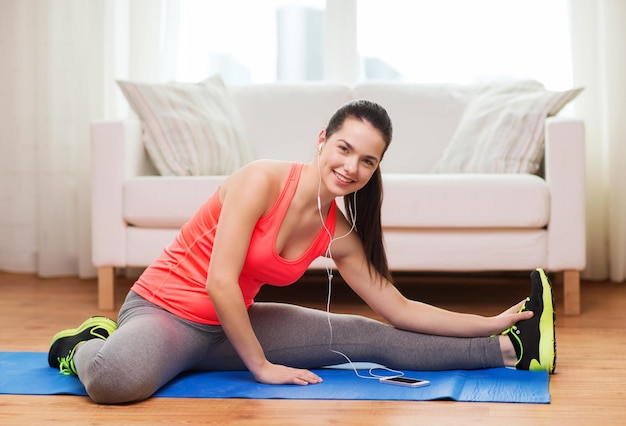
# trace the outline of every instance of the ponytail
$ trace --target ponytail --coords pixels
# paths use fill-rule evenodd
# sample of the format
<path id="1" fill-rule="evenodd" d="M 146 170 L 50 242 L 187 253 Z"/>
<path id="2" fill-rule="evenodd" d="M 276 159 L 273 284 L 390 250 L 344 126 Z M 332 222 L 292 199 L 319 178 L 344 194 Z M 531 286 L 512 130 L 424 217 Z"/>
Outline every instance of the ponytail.
<path id="1" fill-rule="evenodd" d="M 388 266 L 388 262 L 382 233 L 381 214 L 381 210 L 383 198 L 383 194 L 382 179 L 380 169 L 378 167 L 368 182 L 362 189 L 358 191 L 361 199 L 366 201 L 356 202 L 356 192 L 344 196 L 344 201 L 346 212 L 353 212 L 356 220 L 355 228 L 360 239 L 370 265 L 370 276 L 373 268 L 389 281 L 393 281 Z"/>

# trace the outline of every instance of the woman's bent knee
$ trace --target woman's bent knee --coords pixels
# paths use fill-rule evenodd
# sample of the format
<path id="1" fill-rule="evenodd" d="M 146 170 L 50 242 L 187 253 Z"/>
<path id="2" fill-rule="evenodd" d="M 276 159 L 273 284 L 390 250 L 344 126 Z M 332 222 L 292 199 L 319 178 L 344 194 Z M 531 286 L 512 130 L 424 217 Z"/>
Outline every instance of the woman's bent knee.
<path id="1" fill-rule="evenodd" d="M 91 399 L 98 404 L 120 404 L 141 401 L 147 399 L 158 389 L 158 385 L 154 384 L 151 379 L 144 380 L 139 376 L 125 372 L 121 369 L 97 359 L 83 372 L 81 372 L 79 377 Z"/>
<path id="2" fill-rule="evenodd" d="M 134 383 L 126 379 L 122 379 L 118 382 L 114 382 L 106 378 L 101 380 L 96 376 L 83 384 L 90 398 L 95 402 L 99 404 L 107 404 L 107 405 L 128 403 L 142 401 L 152 396 L 155 391 L 149 386 L 142 384 Z"/>

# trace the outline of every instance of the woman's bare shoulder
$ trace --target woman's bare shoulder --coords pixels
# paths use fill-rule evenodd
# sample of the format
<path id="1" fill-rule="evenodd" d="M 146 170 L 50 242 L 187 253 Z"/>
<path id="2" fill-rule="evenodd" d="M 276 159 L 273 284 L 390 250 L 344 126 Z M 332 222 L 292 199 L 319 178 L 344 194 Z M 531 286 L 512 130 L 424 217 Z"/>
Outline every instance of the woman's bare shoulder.
<path id="1" fill-rule="evenodd" d="M 223 199 L 227 192 L 234 190 L 238 192 L 243 191 L 248 193 L 253 192 L 257 195 L 271 198 L 273 193 L 280 190 L 289 173 L 292 163 L 282 161 L 270 160 L 256 160 L 245 165 L 236 171 L 228 177 L 222 186 L 219 197 Z"/>
<path id="2" fill-rule="evenodd" d="M 226 181 L 238 179 L 242 179 L 252 183 L 251 180 L 261 180 L 267 183 L 277 182 L 281 184 L 287 176 L 293 163 L 282 161 L 264 159 L 251 162 L 234 172 Z"/>
<path id="3" fill-rule="evenodd" d="M 265 174 L 271 176 L 280 176 L 288 174 L 289 171 L 293 163 L 284 161 L 266 159 L 262 159 L 253 161 L 242 167 L 239 171 L 255 173 L 260 173 Z"/>

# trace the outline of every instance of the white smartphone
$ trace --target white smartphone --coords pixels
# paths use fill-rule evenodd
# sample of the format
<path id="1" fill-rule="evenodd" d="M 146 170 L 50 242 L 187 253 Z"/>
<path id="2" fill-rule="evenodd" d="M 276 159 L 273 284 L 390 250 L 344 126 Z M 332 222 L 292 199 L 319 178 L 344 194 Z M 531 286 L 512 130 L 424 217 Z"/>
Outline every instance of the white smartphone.
<path id="1" fill-rule="evenodd" d="M 391 384 L 402 386 L 411 387 L 420 387 L 429 385 L 431 383 L 427 380 L 405 377 L 400 377 L 379 378 L 380 383 Z"/>

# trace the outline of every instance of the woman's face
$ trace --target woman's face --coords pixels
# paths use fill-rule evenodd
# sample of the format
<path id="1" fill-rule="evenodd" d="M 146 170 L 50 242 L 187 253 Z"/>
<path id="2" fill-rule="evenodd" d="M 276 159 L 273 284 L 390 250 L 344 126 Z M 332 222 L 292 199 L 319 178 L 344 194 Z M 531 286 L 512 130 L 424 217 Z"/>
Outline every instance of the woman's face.
<path id="1" fill-rule="evenodd" d="M 318 159 L 320 166 L 321 178 L 329 192 L 336 196 L 342 196 L 356 191 L 365 186 L 378 167 L 385 149 L 385 142 L 380 132 L 367 121 L 363 121 L 349 117 L 344 122 L 341 128 L 326 139 L 325 131 L 320 132 L 319 141 L 320 152 Z"/>

